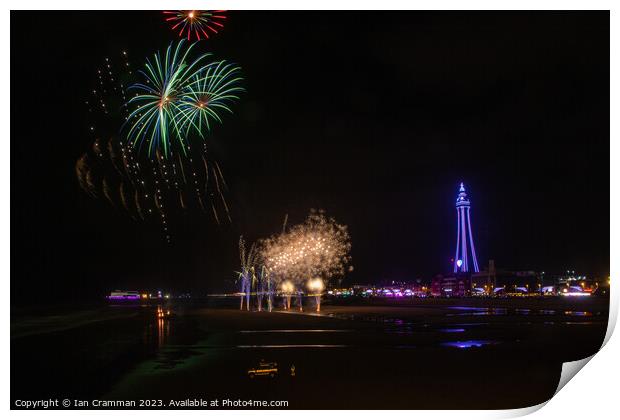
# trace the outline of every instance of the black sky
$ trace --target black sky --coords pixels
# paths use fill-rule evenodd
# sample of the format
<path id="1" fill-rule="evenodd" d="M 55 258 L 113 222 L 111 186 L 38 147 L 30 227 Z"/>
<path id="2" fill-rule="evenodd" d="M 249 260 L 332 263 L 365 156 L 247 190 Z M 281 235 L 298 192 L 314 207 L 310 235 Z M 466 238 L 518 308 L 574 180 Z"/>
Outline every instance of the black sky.
<path id="1" fill-rule="evenodd" d="M 572 269 L 595 276 L 609 273 L 609 14 L 605 12 L 229 12 L 225 30 L 200 47 L 242 65 L 247 90 L 233 115 L 214 131 L 210 146 L 226 175 L 235 217 L 233 225 L 219 228 L 204 220 L 191 220 L 168 246 L 157 229 L 132 222 L 126 215 L 86 196 L 79 188 L 74 171 L 75 161 L 91 144 L 84 116 L 84 100 L 103 57 L 127 49 L 134 65 L 176 39 L 157 11 L 141 12 L 11 12 L 11 285 L 13 298 L 35 295 L 61 297 L 98 295 L 108 289 L 159 287 L 198 292 L 231 289 L 237 262 L 236 245 L 240 232 L 252 240 L 277 232 L 286 213 L 290 222 L 301 222 L 310 208 L 322 208 L 350 228 L 354 271 L 345 280 L 351 284 L 427 277 L 447 270 L 454 250 L 456 223 L 454 205 L 459 181 L 465 182 L 472 201 L 472 224 L 480 262 L 495 259 L 498 268 L 555 271 Z"/>

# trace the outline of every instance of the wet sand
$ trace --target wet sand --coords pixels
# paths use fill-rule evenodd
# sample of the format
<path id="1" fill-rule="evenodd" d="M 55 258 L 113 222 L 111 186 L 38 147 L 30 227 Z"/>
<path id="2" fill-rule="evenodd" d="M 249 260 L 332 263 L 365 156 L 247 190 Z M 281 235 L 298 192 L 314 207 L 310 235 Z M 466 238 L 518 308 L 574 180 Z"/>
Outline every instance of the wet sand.
<path id="1" fill-rule="evenodd" d="M 551 398 L 557 386 L 562 362 L 588 357 L 599 349 L 606 331 L 608 300 L 591 298 L 587 300 L 480 299 L 415 301 L 408 304 L 377 302 L 360 306 L 324 304 L 320 316 L 307 307 L 305 312 L 247 312 L 208 303 L 172 302 L 168 304 L 176 317 L 161 321 L 154 319 L 155 306 L 102 308 L 99 321 L 84 324 L 83 315 L 73 328 L 60 329 L 56 326 L 46 333 L 36 328 L 24 329 L 24 323 L 12 319 L 12 366 L 24 365 L 23 375 L 12 374 L 12 397 L 68 398 L 143 399 L 189 399 L 289 400 L 289 408 L 383 409 L 398 408 L 514 408 L 537 404 Z M 275 378 L 248 378 L 247 370 L 257 365 L 261 359 L 278 363 L 279 373 Z M 37 383 L 24 379 L 31 375 L 38 378 Z"/>

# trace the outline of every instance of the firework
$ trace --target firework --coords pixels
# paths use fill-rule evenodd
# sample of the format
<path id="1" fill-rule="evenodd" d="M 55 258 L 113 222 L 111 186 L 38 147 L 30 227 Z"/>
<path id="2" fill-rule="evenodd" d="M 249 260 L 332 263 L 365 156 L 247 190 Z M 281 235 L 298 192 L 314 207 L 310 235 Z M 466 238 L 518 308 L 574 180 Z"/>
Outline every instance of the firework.
<path id="1" fill-rule="evenodd" d="M 181 124 L 184 128 L 185 136 L 192 127 L 202 136 L 205 130 L 210 131 L 212 121 L 222 122 L 218 112 L 225 112 L 232 113 L 230 105 L 240 98 L 238 94 L 245 90 L 238 84 L 244 79 L 240 76 L 240 67 L 228 64 L 224 60 L 208 64 L 201 72 L 197 73 L 180 98 L 179 105 Z"/>
<path id="2" fill-rule="evenodd" d="M 91 168 L 89 162 L 88 156 L 89 155 L 85 154 L 80 157 L 76 163 L 75 170 L 76 168 L 76 174 L 80 187 L 92 197 L 96 198 L 97 196 L 96 187 L 93 182 Z"/>
<path id="3" fill-rule="evenodd" d="M 85 103 L 88 113 L 85 119 L 92 142 L 91 146 L 76 163 L 76 175 L 81 188 L 94 198 L 106 200 L 115 210 L 127 212 L 132 219 L 159 224 L 167 241 L 171 241 L 171 230 L 176 227 L 176 221 L 184 219 L 193 211 L 211 213 L 217 224 L 225 220 L 232 221 L 225 197 L 227 189 L 222 171 L 217 162 L 208 157 L 206 135 L 214 124 L 222 121 L 223 114 L 229 112 L 242 91 L 240 68 L 225 61 L 209 60 L 210 54 L 197 51 L 194 45 L 183 40 L 171 44 L 164 52 L 154 54 L 141 71 L 133 71 L 126 51 L 105 58 L 97 69 Z M 196 148 L 192 142 L 199 141 Z M 101 139 L 110 139 L 107 143 Z"/>
<path id="4" fill-rule="evenodd" d="M 275 291 L 274 288 L 275 285 L 270 271 L 263 265 L 262 265 L 257 279 L 258 283 L 257 297 L 258 299 L 258 309 L 259 313 L 262 309 L 263 298 L 266 297 L 267 301 L 268 311 L 272 313 L 273 305 L 273 299 Z"/>
<path id="5" fill-rule="evenodd" d="M 114 209 L 124 211 L 131 219 L 158 223 L 167 241 L 171 241 L 170 229 L 176 226 L 176 222 L 196 213 L 213 212 L 213 216 L 218 225 L 221 215 L 231 221 L 225 196 L 223 176 L 216 162 L 207 165 L 207 158 L 197 151 L 185 159 L 165 160 L 161 156 L 137 161 L 131 148 L 123 145 L 119 138 L 112 138 L 106 143 L 96 140 L 90 150 L 77 160 L 75 168 L 77 179 L 81 188 L 93 198 L 104 198 Z M 211 205 L 207 210 L 204 206 L 203 201 L 210 198 Z M 205 164 L 194 165 L 193 161 L 196 157 Z"/>
<path id="6" fill-rule="evenodd" d="M 88 113 L 84 119 L 87 123 L 88 130 L 95 138 L 108 136 L 118 131 L 118 128 L 127 117 L 127 109 L 125 105 L 128 99 L 127 87 L 133 83 L 134 74 L 131 67 L 127 51 L 123 50 L 116 54 L 103 58 L 96 70 L 91 87 L 85 100 L 86 109 Z"/>
<path id="7" fill-rule="evenodd" d="M 291 306 L 291 297 L 292 295 L 295 291 L 295 286 L 289 281 L 285 281 L 281 284 L 280 289 L 285 298 L 285 302 L 284 306 L 286 310 L 290 310 Z"/>
<path id="8" fill-rule="evenodd" d="M 132 85 L 130 89 L 136 91 L 136 95 L 127 102 L 132 111 L 128 118 L 129 128 L 127 132 L 127 137 L 133 145 L 147 141 L 149 149 L 149 155 L 153 156 L 157 150 L 162 149 L 165 156 L 170 154 L 170 143 L 175 137 L 184 150 L 186 146 L 184 137 L 181 133 L 178 115 L 180 111 L 178 101 L 179 97 L 191 82 L 200 72 L 206 64 L 205 60 L 211 55 L 207 53 L 201 55 L 195 60 L 189 61 L 189 55 L 195 44 L 191 44 L 186 48 L 181 40 L 173 49 L 173 44 L 169 45 L 163 58 L 158 51 L 154 56 L 152 61 L 148 59 L 144 70 L 139 73 L 145 78 L 145 82 Z"/>
<path id="9" fill-rule="evenodd" d="M 251 289 L 252 288 L 252 284 L 256 282 L 256 275 L 255 264 L 257 263 L 259 255 L 254 244 L 246 251 L 246 246 L 242 235 L 239 240 L 239 250 L 241 266 L 241 271 L 238 273 L 241 284 L 241 288 L 240 297 L 241 295 L 240 309 L 243 310 L 244 296 L 246 299 L 246 310 L 249 310 Z"/>
<path id="10" fill-rule="evenodd" d="M 171 30 L 178 31 L 179 37 L 186 37 L 189 42 L 195 36 L 196 40 L 209 39 L 209 33 L 215 34 L 224 27 L 223 23 L 226 19 L 225 12 L 220 10 L 216 11 L 200 10 L 180 10 L 176 11 L 166 11 L 162 12 L 167 16 L 165 20 L 171 24 Z"/>
<path id="11" fill-rule="evenodd" d="M 291 229 L 264 241 L 261 248 L 261 254 L 266 266 L 287 288 L 284 292 L 288 295 L 292 292 L 288 283 L 294 284 L 301 302 L 301 290 L 305 283 L 313 291 L 320 294 L 324 286 L 323 280 L 315 280 L 320 277 L 326 281 L 332 278 L 344 275 L 349 266 L 350 260 L 350 240 L 346 226 L 338 224 L 333 218 L 329 218 L 321 211 L 312 211 L 304 223 L 291 227 Z"/>
<path id="12" fill-rule="evenodd" d="M 193 60 L 190 54 L 196 43 L 187 45 L 183 40 L 168 47 L 163 58 L 159 52 L 154 55 L 153 60 L 147 60 L 145 71 L 139 72 L 145 79 L 144 83 L 133 84 L 130 89 L 136 92 L 127 104 L 131 111 L 126 126 L 126 135 L 131 145 L 140 147 L 147 142 L 149 156 L 154 156 L 159 150 L 165 158 L 170 157 L 174 145 L 178 144 L 183 154 L 187 153 L 190 131 L 194 131 L 203 139 L 205 131 L 210 129 L 212 120 L 221 121 L 219 114 L 223 112 L 232 112 L 230 106 L 244 89 L 238 85 L 241 81 L 240 68 L 222 61 L 207 62 L 210 53 L 203 53 Z"/>
<path id="13" fill-rule="evenodd" d="M 317 277 L 311 280 L 307 283 L 307 289 L 313 293 L 316 301 L 316 308 L 317 312 L 320 312 L 321 296 L 324 289 L 325 285 L 322 279 Z"/>

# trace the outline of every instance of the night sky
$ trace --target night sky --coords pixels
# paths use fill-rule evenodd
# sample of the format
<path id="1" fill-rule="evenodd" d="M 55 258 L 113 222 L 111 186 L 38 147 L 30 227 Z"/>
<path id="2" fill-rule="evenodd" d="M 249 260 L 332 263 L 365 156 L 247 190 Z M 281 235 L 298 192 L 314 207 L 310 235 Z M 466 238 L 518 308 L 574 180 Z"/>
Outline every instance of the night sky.
<path id="1" fill-rule="evenodd" d="M 252 241 L 279 231 L 286 213 L 290 223 L 302 222 L 311 208 L 321 208 L 350 228 L 354 271 L 345 278 L 347 284 L 426 278 L 449 270 L 456 237 L 455 201 L 460 181 L 464 181 L 472 203 L 472 225 L 480 266 L 494 258 L 497 268 L 559 272 L 569 269 L 592 275 L 609 274 L 609 12 L 504 12 L 229 12 L 225 29 L 200 47 L 242 66 L 247 93 L 209 140 L 210 153 L 219 162 L 228 183 L 234 223 L 218 227 L 208 218 L 189 217 L 167 245 L 159 229 L 132 221 L 126 214 L 86 195 L 77 185 L 74 162 L 93 143 L 85 119 L 84 101 L 103 58 L 127 49 L 135 69 L 145 58 L 177 39 L 157 11 L 142 12 L 11 12 L 11 298 L 89 298 L 116 288 L 161 288 L 198 293 L 232 290 L 237 266 L 237 243 L 240 233 Z"/>

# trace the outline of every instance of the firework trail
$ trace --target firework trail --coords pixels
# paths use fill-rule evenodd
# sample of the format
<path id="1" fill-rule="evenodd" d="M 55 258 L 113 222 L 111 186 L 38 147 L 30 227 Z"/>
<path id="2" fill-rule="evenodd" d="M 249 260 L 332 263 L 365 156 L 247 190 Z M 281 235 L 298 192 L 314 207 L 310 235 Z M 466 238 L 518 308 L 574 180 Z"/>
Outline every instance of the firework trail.
<path id="1" fill-rule="evenodd" d="M 246 303 L 246 310 L 249 310 L 251 289 L 256 280 L 255 266 L 258 261 L 259 255 L 258 250 L 254 243 L 246 252 L 246 245 L 242 235 L 240 236 L 239 243 L 239 250 L 241 269 L 237 274 L 238 274 L 241 285 L 240 297 L 241 295 L 240 309 L 243 310 L 244 298 Z"/>
<path id="2" fill-rule="evenodd" d="M 114 201 L 112 197 L 112 194 L 108 180 L 104 178 L 102 181 L 102 188 L 103 194 L 108 201 L 109 201 L 112 206 L 114 206 Z"/>
<path id="3" fill-rule="evenodd" d="M 94 184 L 92 178 L 91 170 L 88 161 L 88 156 L 85 154 L 80 157 L 76 163 L 76 174 L 80 187 L 91 196 L 95 198 L 97 197 L 95 185 Z"/>
<path id="4" fill-rule="evenodd" d="M 138 189 L 137 191 L 136 189 L 134 192 L 134 200 L 137 213 L 141 220 L 143 220 L 145 219 L 140 202 Z"/>
<path id="5" fill-rule="evenodd" d="M 111 139 L 105 147 L 99 140 L 91 147 L 89 151 L 77 159 L 75 166 L 76 177 L 79 185 L 88 195 L 94 198 L 102 197 L 118 210 L 124 210 L 133 220 L 154 221 L 160 224 L 165 236 L 170 236 L 170 223 L 174 223 L 172 219 L 181 220 L 190 215 L 197 212 L 204 214 L 205 210 L 204 197 L 210 197 L 208 213 L 219 226 L 224 220 L 232 220 L 225 195 L 226 189 L 216 162 L 209 163 L 205 156 L 197 156 L 203 162 L 195 167 L 188 159 L 174 160 L 174 168 L 170 160 L 160 159 L 147 160 L 141 164 L 136 163 L 126 147 L 121 146 L 118 140 Z"/>
<path id="6" fill-rule="evenodd" d="M 285 216 L 283 223 L 282 229 L 282 233 L 285 233 L 286 229 L 286 227 L 288 220 L 288 212 Z"/>
<path id="7" fill-rule="evenodd" d="M 88 131 L 96 138 L 105 138 L 118 131 L 119 124 L 127 118 L 128 114 L 125 104 L 128 98 L 127 87 L 131 82 L 134 76 L 129 60 L 129 56 L 126 51 L 122 51 L 117 55 L 105 57 L 97 69 L 95 81 L 85 102 L 88 113 L 86 118 Z"/>
<path id="8" fill-rule="evenodd" d="M 221 202 L 228 218 L 229 222 L 232 222 L 227 204 L 221 189 L 220 188 L 220 180 L 221 178 L 223 184 L 225 185 L 223 181 L 223 177 L 221 177 L 221 172 L 219 172 L 219 176 L 218 178 L 218 173 L 213 170 L 213 171 L 215 182 L 216 189 Z M 217 163 L 215 163 L 216 168 L 217 167 Z"/>

